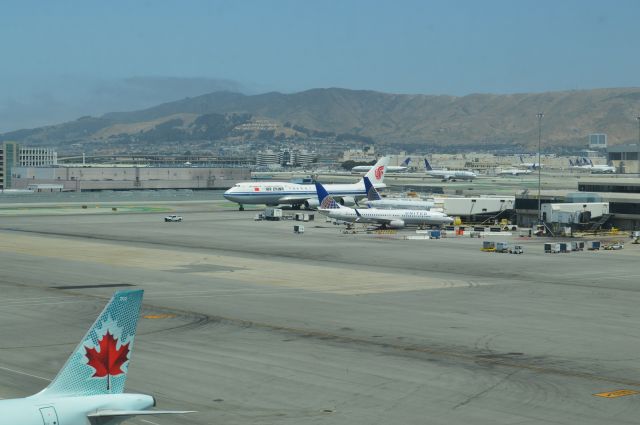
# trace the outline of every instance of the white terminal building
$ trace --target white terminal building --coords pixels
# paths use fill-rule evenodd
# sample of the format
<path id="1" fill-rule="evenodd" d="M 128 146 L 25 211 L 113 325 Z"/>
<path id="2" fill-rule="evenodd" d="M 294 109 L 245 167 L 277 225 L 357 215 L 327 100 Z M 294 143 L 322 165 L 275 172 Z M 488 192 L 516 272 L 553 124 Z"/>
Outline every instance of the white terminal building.
<path id="1" fill-rule="evenodd" d="M 20 166 L 26 167 L 33 166 L 35 167 L 57 165 L 58 162 L 57 153 L 54 149 L 48 148 L 20 147 L 19 152 L 19 158 Z"/>

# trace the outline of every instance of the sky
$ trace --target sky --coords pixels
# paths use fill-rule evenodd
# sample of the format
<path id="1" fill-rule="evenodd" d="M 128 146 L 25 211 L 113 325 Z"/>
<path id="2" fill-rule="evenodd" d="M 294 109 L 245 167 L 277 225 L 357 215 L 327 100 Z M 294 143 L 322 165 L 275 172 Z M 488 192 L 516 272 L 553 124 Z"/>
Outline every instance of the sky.
<path id="1" fill-rule="evenodd" d="M 634 0 L 544 0 L 532 1 L 324 0 L 200 0 L 18 1 L 3 1 L 0 21 L 0 130 L 15 127 L 5 121 L 18 119 L 15 112 L 39 114 L 57 104 L 62 114 L 73 103 L 78 114 L 84 107 L 88 114 L 104 112 L 96 109 L 140 107 L 124 95 L 121 107 L 114 98 L 104 106 L 91 106 L 91 96 L 133 78 L 166 78 L 211 80 L 223 79 L 237 83 L 248 93 L 271 91 L 293 92 L 320 87 L 378 90 L 391 93 L 465 95 L 473 93 L 513 93 L 637 86 L 640 63 L 638 48 L 640 1 Z M 173 100 L 158 90 L 158 101 Z"/>

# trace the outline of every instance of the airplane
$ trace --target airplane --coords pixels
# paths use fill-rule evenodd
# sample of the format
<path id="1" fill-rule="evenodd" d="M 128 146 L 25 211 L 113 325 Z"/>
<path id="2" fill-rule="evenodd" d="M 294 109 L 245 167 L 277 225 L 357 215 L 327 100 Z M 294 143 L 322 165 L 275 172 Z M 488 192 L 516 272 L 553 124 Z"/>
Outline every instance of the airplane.
<path id="1" fill-rule="evenodd" d="M 498 171 L 498 175 L 511 175 L 515 176 L 531 174 L 533 172 L 532 171 L 528 169 L 511 168 L 509 169 L 504 169 L 499 172 Z"/>
<path id="2" fill-rule="evenodd" d="M 287 182 L 243 182 L 237 184 L 224 193 L 224 197 L 228 200 L 239 204 L 239 210 L 243 212 L 245 204 L 264 204 L 271 206 L 282 204 L 288 204 L 299 210 L 303 206 L 307 209 L 317 208 L 318 203 L 314 184 L 299 184 Z M 333 184 L 327 185 L 327 189 L 335 198 L 338 202 L 344 205 L 356 205 L 358 200 L 366 197 L 366 193 L 363 179 L 353 184 Z M 382 157 L 365 175 L 379 188 L 387 187 L 383 182 L 389 157 Z"/>
<path id="3" fill-rule="evenodd" d="M 410 161 L 411 163 L 411 158 L 407 157 L 400 166 L 387 166 L 386 169 L 387 172 L 403 172 L 407 171 Z M 363 166 L 356 166 L 351 169 L 351 173 L 365 172 L 369 171 L 372 166 L 370 165 Z"/>
<path id="4" fill-rule="evenodd" d="M 318 211 L 330 218 L 346 222 L 357 223 L 368 223 L 377 224 L 384 228 L 402 228 L 409 225 L 419 226 L 422 225 L 444 225 L 453 223 L 454 219 L 441 212 L 410 209 L 381 209 L 377 208 L 363 209 L 351 208 L 343 206 L 336 202 L 321 184 L 316 182 L 316 186 L 319 204 Z"/>
<path id="5" fill-rule="evenodd" d="M 455 181 L 459 179 L 462 180 L 472 180 L 477 177 L 477 174 L 473 172 L 464 170 L 437 170 L 433 169 L 426 158 L 424 160 L 425 164 L 426 172 L 429 176 L 440 178 L 444 181 Z"/>
<path id="6" fill-rule="evenodd" d="M 434 207 L 435 203 L 432 201 L 425 201 L 421 199 L 413 198 L 391 198 L 383 199 L 367 177 L 364 177 L 364 181 L 367 194 L 367 201 L 364 203 L 370 208 L 380 208 L 384 209 L 395 208 L 399 208 L 421 210 L 428 210 Z"/>
<path id="7" fill-rule="evenodd" d="M 574 162 L 569 158 L 570 168 L 575 169 L 582 169 L 591 171 L 592 174 L 611 174 L 616 172 L 616 168 L 612 166 L 600 164 L 594 165 L 591 159 L 582 157 L 583 158 L 577 158 Z"/>
<path id="8" fill-rule="evenodd" d="M 539 168 L 543 168 L 541 164 L 539 163 L 525 163 L 523 160 L 523 159 L 522 155 L 519 156 L 520 162 L 519 166 L 523 166 L 529 169 L 535 170 Z"/>
<path id="9" fill-rule="evenodd" d="M 57 375 L 45 389 L 34 395 L 25 398 L 0 400 L 0 425 L 82 425 L 93 424 L 116 425 L 134 416 L 193 413 L 189 411 L 175 411 L 147 410 L 156 405 L 156 399 L 149 395 L 124 393 L 124 389 L 133 348 L 138 318 L 142 302 L 143 290 L 117 291 L 112 297 L 87 333 L 68 359 Z"/>

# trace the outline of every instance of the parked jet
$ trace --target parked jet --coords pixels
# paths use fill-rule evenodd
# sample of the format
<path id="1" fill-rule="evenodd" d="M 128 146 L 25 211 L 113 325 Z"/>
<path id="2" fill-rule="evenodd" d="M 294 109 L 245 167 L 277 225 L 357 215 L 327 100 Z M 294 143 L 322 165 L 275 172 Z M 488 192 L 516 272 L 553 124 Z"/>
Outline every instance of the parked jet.
<path id="1" fill-rule="evenodd" d="M 283 204 L 288 204 L 296 208 L 304 207 L 310 209 L 318 206 L 315 186 L 311 184 L 299 184 L 287 182 L 272 182 L 245 182 L 239 183 L 225 192 L 224 197 L 228 200 L 239 204 L 239 210 L 244 210 L 244 204 L 264 204 L 272 206 Z M 327 189 L 341 205 L 355 205 L 358 201 L 366 196 L 363 178 L 355 184 L 333 184 L 327 185 Z M 376 187 L 385 187 L 383 182 L 389 158 L 384 156 L 366 174 Z"/>
<path id="2" fill-rule="evenodd" d="M 569 158 L 570 168 L 575 169 L 580 169 L 589 171 L 594 174 L 611 174 L 616 172 L 616 168 L 612 166 L 606 165 L 601 164 L 595 165 L 591 159 L 582 157 L 573 161 Z"/>
<path id="3" fill-rule="evenodd" d="M 383 209 L 398 208 L 420 210 L 428 210 L 436 204 L 432 201 L 427 201 L 416 198 L 389 198 L 383 199 L 367 177 L 364 177 L 364 181 L 367 194 L 367 201 L 364 203 L 370 208 L 379 208 Z"/>
<path id="4" fill-rule="evenodd" d="M 385 228 L 402 228 L 406 226 L 435 225 L 444 225 L 453 223 L 453 218 L 441 212 L 437 212 L 424 210 L 406 209 L 381 209 L 377 208 L 363 209 L 345 207 L 336 202 L 320 183 L 316 183 L 318 200 L 320 204 L 318 211 L 323 214 L 331 218 L 347 222 L 358 223 L 368 223 L 377 224 Z"/>
<path id="5" fill-rule="evenodd" d="M 528 163 L 524 162 L 522 155 L 519 156 L 520 162 L 519 166 L 521 166 L 525 167 L 529 169 L 535 170 L 539 168 L 543 168 L 541 164 L 539 163 Z"/>
<path id="6" fill-rule="evenodd" d="M 498 175 L 510 175 L 515 176 L 531 174 L 533 172 L 532 171 L 528 169 L 511 168 L 509 169 L 504 169 L 499 172 L 498 171 Z"/>
<path id="7" fill-rule="evenodd" d="M 462 180 L 472 180 L 477 177 L 477 174 L 473 172 L 464 170 L 439 170 L 433 169 L 426 158 L 424 160 L 425 164 L 426 172 L 429 176 L 440 178 L 444 181 L 455 181 L 459 179 Z"/>
<path id="8" fill-rule="evenodd" d="M 156 405 L 155 399 L 148 395 L 123 393 L 128 372 L 143 294 L 142 290 L 116 292 L 83 339 L 73 352 L 61 370 L 47 388 L 32 396 L 18 399 L 0 400 L 0 425 L 76 425 L 99 424 L 115 425 L 134 416 L 191 413 L 187 411 L 169 411 L 147 410 Z"/>
<path id="9" fill-rule="evenodd" d="M 408 170 L 409 163 L 411 162 L 411 158 L 407 157 L 400 166 L 387 166 L 386 169 L 387 172 L 404 172 Z M 362 166 L 356 166 L 352 168 L 351 172 L 354 173 L 362 172 L 366 172 L 370 170 L 372 166 L 370 165 L 366 165 Z"/>

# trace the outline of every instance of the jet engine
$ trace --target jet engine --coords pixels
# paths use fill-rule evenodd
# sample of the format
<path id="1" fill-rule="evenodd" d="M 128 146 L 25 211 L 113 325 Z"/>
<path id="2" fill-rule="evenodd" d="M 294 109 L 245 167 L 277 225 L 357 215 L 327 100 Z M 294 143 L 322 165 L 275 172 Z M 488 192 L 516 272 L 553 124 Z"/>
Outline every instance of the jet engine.
<path id="1" fill-rule="evenodd" d="M 311 199 L 307 199 L 303 204 L 304 208 L 308 210 L 315 209 L 317 209 L 319 205 L 319 202 L 317 198 L 309 198 Z"/>
<path id="2" fill-rule="evenodd" d="M 395 229 L 403 228 L 405 226 L 405 222 L 403 220 L 399 219 L 394 219 L 389 222 L 388 227 Z"/>
<path id="3" fill-rule="evenodd" d="M 354 198 L 352 197 L 341 197 L 336 199 L 338 202 L 339 203 L 344 206 L 352 206 L 356 205 L 356 202 Z"/>

